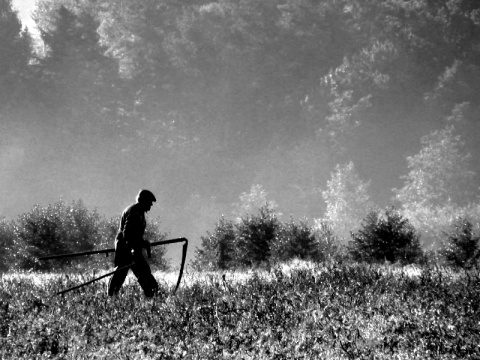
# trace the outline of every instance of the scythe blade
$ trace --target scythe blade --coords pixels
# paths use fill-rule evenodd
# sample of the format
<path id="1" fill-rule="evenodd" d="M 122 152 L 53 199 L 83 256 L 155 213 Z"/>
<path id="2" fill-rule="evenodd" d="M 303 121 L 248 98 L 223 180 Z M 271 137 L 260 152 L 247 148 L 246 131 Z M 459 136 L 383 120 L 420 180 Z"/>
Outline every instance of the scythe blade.
<path id="1" fill-rule="evenodd" d="M 188 245 L 188 240 L 186 239 L 184 239 L 185 242 L 182 249 L 182 260 L 179 275 L 176 286 L 174 292 L 174 294 L 177 290 L 180 284 L 182 277 L 184 269 L 184 265 L 185 265 L 187 251 Z"/>

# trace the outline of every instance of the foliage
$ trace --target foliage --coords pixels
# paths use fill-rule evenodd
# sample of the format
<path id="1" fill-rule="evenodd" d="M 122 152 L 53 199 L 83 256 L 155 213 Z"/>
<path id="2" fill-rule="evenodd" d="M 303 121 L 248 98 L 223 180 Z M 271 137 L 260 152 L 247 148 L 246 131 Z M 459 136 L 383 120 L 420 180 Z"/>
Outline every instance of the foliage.
<path id="1" fill-rule="evenodd" d="M 238 203 L 234 204 L 233 214 L 240 220 L 242 216 L 253 213 L 258 209 L 264 207 L 268 208 L 270 211 L 275 212 L 278 206 L 274 201 L 267 199 L 267 193 L 263 186 L 259 184 L 254 184 L 256 185 L 252 185 L 249 193 L 243 192 L 239 197 L 241 201 Z"/>
<path id="2" fill-rule="evenodd" d="M 0 272 L 6 271 L 11 266 L 13 250 L 14 240 L 13 224 L 4 218 L 0 218 Z"/>
<path id="3" fill-rule="evenodd" d="M 335 172 L 331 174 L 331 179 L 327 183 L 327 190 L 323 191 L 322 195 L 327 205 L 327 207 L 324 220 L 329 223 L 332 229 L 337 236 L 342 239 L 347 239 L 350 232 L 356 230 L 359 226 L 364 214 L 372 208 L 374 204 L 369 200 L 368 189 L 370 182 L 365 182 L 361 180 L 356 171 L 352 161 L 347 164 L 342 166 L 338 164 L 335 168 Z"/>
<path id="4" fill-rule="evenodd" d="M 102 269 L 111 267 L 113 263 L 113 255 L 107 262 L 99 255 L 43 261 L 39 262 L 37 258 L 43 256 L 88 251 L 98 249 L 113 248 L 120 221 L 119 216 L 109 219 L 102 217 L 94 210 L 88 210 L 80 200 L 72 202 L 69 206 L 62 201 L 43 207 L 39 205 L 34 206 L 32 210 L 19 216 L 17 220 L 8 223 L 5 219 L 2 220 L 0 230 L 0 239 L 5 242 L 5 256 L 1 257 L 11 259 L 7 263 L 11 269 L 24 270 L 48 270 L 59 269 L 71 272 L 88 269 Z M 144 239 L 151 242 L 160 241 L 166 237 L 166 233 L 161 233 L 159 220 L 148 220 Z M 166 249 L 159 247 L 152 251 L 151 263 L 159 269 L 165 270 L 169 267 L 165 257 Z"/>
<path id="5" fill-rule="evenodd" d="M 409 218 L 416 228 L 422 235 L 424 242 L 436 245 L 443 231 L 445 231 L 452 225 L 456 218 L 467 215 L 475 218 L 478 206 L 475 202 L 476 194 L 475 172 L 471 170 L 470 161 L 471 155 L 465 152 L 465 144 L 460 134 L 460 128 L 465 125 L 464 115 L 466 110 L 466 104 L 455 107 L 451 116 L 447 118 L 447 125 L 442 130 L 436 130 L 421 138 L 422 148 L 418 154 L 407 158 L 409 173 L 402 177 L 405 185 L 400 189 L 394 189 L 396 200 L 400 202 L 402 211 L 405 217 Z"/>
<path id="6" fill-rule="evenodd" d="M 160 227 L 160 219 L 152 220 L 148 218 L 147 223 L 144 235 L 144 240 L 149 241 L 150 243 L 158 241 L 165 240 L 168 234 L 161 232 Z M 165 257 L 167 249 L 163 246 L 159 246 L 151 249 L 151 253 L 152 257 L 147 261 L 152 265 L 159 270 L 165 271 L 169 269 L 169 265 Z"/>
<path id="7" fill-rule="evenodd" d="M 268 261 L 270 255 L 271 245 L 275 240 L 275 236 L 279 227 L 279 221 L 274 211 L 269 208 L 268 203 L 259 209 L 257 215 L 246 215 L 242 217 L 240 223 L 237 225 L 238 237 L 236 245 L 237 247 L 237 260 L 239 264 L 244 266 L 259 265 Z"/>
<path id="8" fill-rule="evenodd" d="M 442 253 L 445 259 L 450 265 L 467 269 L 471 268 L 474 266 L 478 266 L 478 261 L 480 258 L 480 236 L 474 234 L 472 222 L 467 219 L 459 218 L 452 226 L 452 231 L 447 234 L 447 241 L 443 250 Z"/>
<path id="9" fill-rule="evenodd" d="M 290 217 L 290 221 L 285 223 L 280 223 L 279 229 L 277 231 L 275 240 L 271 246 L 271 260 L 276 261 L 284 262 L 295 258 L 307 260 L 317 261 L 323 258 L 321 239 L 318 238 L 317 234 L 312 227 L 308 225 L 307 221 L 301 221 L 297 223 Z"/>
<path id="10" fill-rule="evenodd" d="M 7 109 L 25 106 L 25 100 L 28 100 L 28 80 L 30 76 L 29 62 L 33 56 L 32 51 L 32 42 L 28 31 L 24 30 L 18 17 L 12 6 L 11 0 L 0 0 L 0 32 L 2 35 L 0 39 L 0 47 L 2 50 L 0 54 L 0 109 L 1 107 L 0 115 Z"/>
<path id="11" fill-rule="evenodd" d="M 423 147 L 419 153 L 411 157 L 407 157 L 408 167 L 410 171 L 408 175 L 403 177 L 405 184 L 403 188 L 396 191 L 396 198 L 406 210 L 412 212 L 418 207 L 435 206 L 452 203 L 460 205 L 464 205 L 472 196 L 468 191 L 474 175 L 469 166 L 470 153 L 465 154 L 462 148 L 464 144 L 459 135 L 455 134 L 455 128 L 454 124 L 449 124 L 444 129 L 435 131 L 421 139 Z"/>
<path id="12" fill-rule="evenodd" d="M 327 223 L 318 223 L 314 226 L 309 226 L 307 220 L 295 222 L 292 216 L 288 222 L 283 222 L 278 219 L 275 212 L 267 205 L 259 208 L 256 215 L 245 214 L 237 223 L 226 219 L 222 216 L 215 226 L 213 232 L 209 232 L 201 238 L 202 242 L 200 248 L 196 249 L 193 267 L 198 270 L 223 270 L 247 266 L 255 266 L 267 263 L 271 264 L 298 259 L 306 259 L 314 261 L 321 261 L 330 258 L 341 258 L 340 247 L 336 237 Z"/>
<path id="13" fill-rule="evenodd" d="M 345 245 L 339 241 L 328 222 L 319 220 L 321 221 L 316 220 L 313 229 L 317 237 L 318 237 L 321 249 L 321 260 L 327 261 L 332 259 L 340 262 L 348 258 L 348 256 Z"/>
<path id="14" fill-rule="evenodd" d="M 164 292 L 152 301 L 144 299 L 137 283 L 126 284 L 118 298 L 108 299 L 105 293 L 105 283 L 99 282 L 61 297 L 49 297 L 52 293 L 87 280 L 88 276 L 68 277 L 61 275 L 35 275 L 13 274 L 1 277 L 0 358 L 6 359 L 51 357 L 62 358 L 188 358 L 219 359 L 294 357 L 321 359 L 473 359 L 479 357 L 480 279 L 477 274 L 454 273 L 426 268 L 397 268 L 378 266 L 332 264 L 328 266 L 308 264 L 303 266 L 274 268 L 271 272 L 257 271 L 247 273 L 199 273 L 188 275 L 175 296 L 169 294 L 174 282 L 160 281 L 171 274 L 156 273 Z"/>
<path id="15" fill-rule="evenodd" d="M 195 250 L 195 260 L 192 266 L 197 269 L 211 270 L 226 269 L 235 266 L 235 259 L 236 251 L 235 247 L 236 235 L 236 230 L 233 222 L 226 219 L 222 216 L 220 220 L 216 224 L 212 233 L 207 232 L 206 236 L 201 236 L 201 248 Z"/>
<path id="16" fill-rule="evenodd" d="M 35 259 L 42 256 L 92 250 L 98 238 L 98 224 L 101 218 L 95 211 L 89 212 L 81 201 L 73 202 L 70 206 L 60 201 L 45 207 L 36 204 L 31 211 L 20 215 L 15 223 L 15 234 L 14 247 L 15 269 L 39 269 L 46 270 L 55 267 L 63 268 L 70 267 L 77 260 L 61 259 L 53 267 L 51 262 L 39 262 Z"/>
<path id="17" fill-rule="evenodd" d="M 393 208 L 386 210 L 383 217 L 379 211 L 372 211 L 367 215 L 362 224 L 362 229 L 355 233 L 352 233 L 352 240 L 350 243 L 350 251 L 354 259 L 369 262 L 381 262 L 386 261 L 391 262 L 412 263 L 419 259 L 422 253 L 418 236 L 415 229 L 407 219 L 403 218 L 399 212 Z"/>
<path id="18" fill-rule="evenodd" d="M 37 21 L 40 25 L 42 40 L 47 51 L 39 60 L 38 66 L 41 70 L 42 80 L 46 91 L 42 93 L 44 102 L 61 114 L 82 118 L 95 116 L 99 117 L 109 109 L 111 110 L 113 98 L 116 93 L 115 82 L 118 77 L 116 63 L 104 54 L 106 49 L 101 46 L 97 29 L 100 24 L 92 15 L 85 10 L 74 10 L 62 5 L 52 3 L 45 5 L 47 9 L 37 13 Z"/>

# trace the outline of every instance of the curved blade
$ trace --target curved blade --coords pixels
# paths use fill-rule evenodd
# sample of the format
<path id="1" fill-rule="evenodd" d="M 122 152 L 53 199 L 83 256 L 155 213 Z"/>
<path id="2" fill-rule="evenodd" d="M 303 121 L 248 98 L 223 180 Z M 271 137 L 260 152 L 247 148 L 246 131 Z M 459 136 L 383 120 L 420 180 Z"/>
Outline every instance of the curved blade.
<path id="1" fill-rule="evenodd" d="M 188 244 L 188 240 L 186 238 L 183 246 L 182 253 L 182 259 L 179 276 L 177 282 L 174 292 L 174 294 L 177 290 L 180 284 L 182 277 L 185 263 L 187 251 Z"/>

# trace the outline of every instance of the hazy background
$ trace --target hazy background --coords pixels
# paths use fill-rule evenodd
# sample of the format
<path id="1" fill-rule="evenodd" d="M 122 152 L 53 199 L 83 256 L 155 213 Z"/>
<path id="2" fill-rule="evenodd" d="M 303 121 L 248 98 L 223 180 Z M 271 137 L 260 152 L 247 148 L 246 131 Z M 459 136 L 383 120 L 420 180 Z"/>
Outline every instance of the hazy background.
<path id="1" fill-rule="evenodd" d="M 444 7 L 419 0 L 403 4 L 393 1 L 267 1 L 225 2 L 185 1 L 93 2 L 41 1 L 37 11 L 35 1 L 12 1 L 22 23 L 31 30 L 36 58 L 27 64 L 34 72 L 21 76 L 26 82 L 16 88 L 5 86 L 7 78 L 2 78 L 5 93 L 0 120 L 0 215 L 11 219 L 39 204 L 78 200 L 108 217 L 118 214 L 133 201 L 140 188 L 150 189 L 158 199 L 148 216 L 159 219 L 171 237 L 187 237 L 192 243 L 190 257 L 200 238 L 223 215 L 233 218 L 240 195 L 259 183 L 284 217 L 323 218 L 326 206 L 321 194 L 337 164 L 353 161 L 359 177 L 370 182 L 369 196 L 380 208 L 394 203 L 392 189 L 404 186 L 401 176 L 408 173 L 406 158 L 421 151 L 420 137 L 444 127 L 455 106 L 468 101 L 464 124 L 457 126 L 467 153 L 471 153 L 471 171 L 478 171 L 480 166 L 479 85 L 479 18 L 477 1 L 451 1 Z M 94 46 L 90 44 L 78 53 L 63 52 L 54 44 L 67 43 L 70 38 L 58 29 L 71 21 L 68 14 L 58 15 L 62 3 L 77 16 L 84 11 L 96 19 L 95 27 L 85 19 L 82 26 L 98 36 L 105 58 L 80 57 Z M 50 46 L 42 41 L 30 14 L 36 10 L 38 22 L 50 36 Z M 168 250 L 174 265 L 181 249 Z M 90 66 L 75 73 L 88 59 Z M 469 185 L 478 191 L 478 181 Z"/>

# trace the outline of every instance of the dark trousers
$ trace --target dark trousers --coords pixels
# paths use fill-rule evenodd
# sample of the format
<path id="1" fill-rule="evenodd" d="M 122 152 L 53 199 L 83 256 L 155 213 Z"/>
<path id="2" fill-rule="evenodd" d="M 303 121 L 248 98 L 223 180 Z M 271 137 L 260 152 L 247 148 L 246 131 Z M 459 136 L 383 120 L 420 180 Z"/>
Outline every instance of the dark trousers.
<path id="1" fill-rule="evenodd" d="M 108 289 L 108 295 L 111 296 L 117 294 L 120 290 L 130 269 L 132 270 L 144 292 L 145 296 L 151 297 L 158 291 L 158 284 L 151 272 L 150 266 L 149 266 L 142 253 L 141 249 L 139 249 L 132 254 L 130 249 L 125 246 L 117 246 L 120 244 L 116 244 L 115 260 L 115 270 L 128 265 L 132 264 L 131 266 L 114 273 L 109 282 Z"/>

